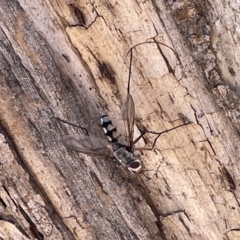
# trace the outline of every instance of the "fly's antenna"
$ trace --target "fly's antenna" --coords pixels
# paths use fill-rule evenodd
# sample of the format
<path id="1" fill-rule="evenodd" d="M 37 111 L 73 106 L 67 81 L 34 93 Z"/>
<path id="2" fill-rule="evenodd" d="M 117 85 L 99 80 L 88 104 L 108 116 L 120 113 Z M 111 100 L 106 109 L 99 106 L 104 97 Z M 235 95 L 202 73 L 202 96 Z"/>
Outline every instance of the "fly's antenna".
<path id="1" fill-rule="evenodd" d="M 130 48 L 130 49 L 127 54 L 127 57 L 130 52 L 130 64 L 129 69 L 128 84 L 127 91 L 129 95 L 130 89 L 130 80 L 131 76 L 132 60 L 132 54 L 133 54 L 132 52 L 133 48 L 134 48 L 141 45 L 146 44 L 156 44 L 157 46 L 160 45 L 164 46 L 168 48 L 173 51 L 173 52 L 178 60 L 180 61 L 178 56 L 175 50 L 167 45 L 163 43 L 157 42 L 154 38 L 154 41 L 151 41 L 150 43 L 150 41 L 139 43 Z"/>
<path id="2" fill-rule="evenodd" d="M 60 121 L 61 122 L 66 123 L 67 124 L 81 129 L 85 135 L 89 136 L 88 130 L 86 128 L 76 125 L 64 120 L 57 117 L 52 117 Z"/>
<path id="3" fill-rule="evenodd" d="M 138 47 L 136 46 L 142 45 L 147 43 L 151 43 L 151 44 L 153 43 L 158 45 L 159 44 L 160 44 L 169 48 L 173 51 L 175 52 L 174 50 L 165 44 L 156 42 L 157 41 L 152 41 L 154 42 L 145 42 L 139 43 L 130 48 L 130 49 L 127 54 L 127 57 L 130 52 L 130 60 L 129 73 L 128 80 L 128 84 L 127 91 L 129 95 L 130 91 L 130 84 L 131 74 L 132 62 L 133 48 Z"/>
<path id="4" fill-rule="evenodd" d="M 130 89 L 130 82 L 131 74 L 132 60 L 132 49 L 133 49 L 132 47 L 129 51 L 130 51 L 130 64 L 129 69 L 128 84 L 127 91 L 129 95 Z M 126 54 L 128 55 L 129 52 Z"/>

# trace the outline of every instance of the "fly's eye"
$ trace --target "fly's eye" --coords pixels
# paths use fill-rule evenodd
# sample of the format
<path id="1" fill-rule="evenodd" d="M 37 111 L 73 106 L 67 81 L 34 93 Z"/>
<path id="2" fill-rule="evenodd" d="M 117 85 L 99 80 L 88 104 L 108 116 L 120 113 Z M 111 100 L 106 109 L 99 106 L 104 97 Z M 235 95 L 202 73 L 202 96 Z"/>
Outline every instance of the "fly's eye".
<path id="1" fill-rule="evenodd" d="M 136 171 L 140 170 L 141 166 L 140 162 L 138 161 L 134 161 L 130 163 L 130 165 L 129 163 L 127 167 L 128 169 L 128 170 L 132 171 Z"/>

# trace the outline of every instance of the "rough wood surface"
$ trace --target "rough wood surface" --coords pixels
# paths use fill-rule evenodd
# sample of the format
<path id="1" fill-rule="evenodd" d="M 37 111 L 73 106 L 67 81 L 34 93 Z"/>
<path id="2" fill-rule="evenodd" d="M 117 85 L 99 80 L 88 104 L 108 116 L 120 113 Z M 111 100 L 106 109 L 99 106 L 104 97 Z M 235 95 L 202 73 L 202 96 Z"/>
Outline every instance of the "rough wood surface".
<path id="1" fill-rule="evenodd" d="M 239 222 L 240 217 L 239 198 L 240 167 L 239 162 L 239 104 L 240 86 L 238 76 L 240 72 L 238 63 L 239 49 L 239 3 L 235 1 L 179 1 L 142 1 L 126 0 L 94 1 L 66 0 L 52 1 L 0 0 L 0 173 L 0 239 L 105 239 L 109 240 L 132 239 L 188 239 L 231 240 L 240 239 Z M 103 135 L 96 121 L 102 113 L 107 113 L 116 123 L 120 115 L 120 108 L 126 94 L 129 64 L 128 51 L 133 47 L 133 57 L 131 90 L 136 106 L 136 125 L 158 132 L 176 128 L 161 135 L 154 150 L 142 154 L 143 172 L 138 175 L 132 174 L 121 168 L 116 161 L 94 158 L 66 149 L 59 141 L 63 134 L 78 133 L 78 129 L 59 122 L 53 117 L 59 117 L 88 128 L 90 134 Z M 152 141 L 154 136 L 148 135 L 148 141 Z"/>

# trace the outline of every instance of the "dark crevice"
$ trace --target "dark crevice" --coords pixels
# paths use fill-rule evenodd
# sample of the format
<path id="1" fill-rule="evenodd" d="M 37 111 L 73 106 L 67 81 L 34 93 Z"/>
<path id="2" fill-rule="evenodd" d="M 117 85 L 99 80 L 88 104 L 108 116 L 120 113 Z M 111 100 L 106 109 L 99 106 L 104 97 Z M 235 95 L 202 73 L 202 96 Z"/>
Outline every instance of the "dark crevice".
<path id="1" fill-rule="evenodd" d="M 225 166 L 221 165 L 221 167 L 219 169 L 222 174 L 222 177 L 228 184 L 229 189 L 225 189 L 230 191 L 232 192 L 236 190 L 236 185 L 233 179 L 233 178 L 230 173 Z"/>
<path id="2" fill-rule="evenodd" d="M 183 213 L 186 211 L 184 209 L 180 209 L 178 210 L 173 211 L 169 212 L 164 213 L 166 214 L 161 214 L 161 217 L 164 218 L 174 215 L 178 213 Z"/>
<path id="3" fill-rule="evenodd" d="M 76 16 L 78 19 L 80 25 L 86 26 L 85 18 L 83 13 L 82 12 L 78 7 L 74 6 L 73 5 L 74 9 L 74 12 Z"/>
<path id="4" fill-rule="evenodd" d="M 0 198 L 0 205 L 4 207 L 6 210 L 7 206 L 7 205 L 1 197 Z"/>
<path id="5" fill-rule="evenodd" d="M 168 69 L 169 73 L 172 73 L 175 77 L 175 72 L 171 66 L 167 58 L 164 54 L 160 46 L 159 45 L 158 43 L 157 45 L 158 49 L 164 60 Z"/>
<path id="6" fill-rule="evenodd" d="M 214 154 L 215 157 L 217 155 L 212 145 L 212 144 L 208 138 L 207 137 L 207 141 L 212 150 Z"/>
<path id="7" fill-rule="evenodd" d="M 21 206 L 16 204 L 14 200 L 10 194 L 6 186 L 3 186 L 3 188 L 8 195 L 9 197 L 15 205 L 20 211 L 22 215 L 29 224 L 30 228 L 29 229 L 32 235 L 32 236 L 38 240 L 42 240 L 44 239 L 44 235 L 40 232 L 38 231 L 36 226 L 28 215 L 22 208 Z M 15 225 L 21 233 L 30 238 L 30 237 L 18 222 L 14 217 L 15 216 L 9 215 L 5 215 L 0 213 L 0 219 L 8 221 Z"/>
<path id="8" fill-rule="evenodd" d="M 181 215 L 180 214 L 178 218 L 189 234 L 189 236 L 191 236 L 192 238 L 191 232 L 189 228 L 185 222 L 184 221 Z"/>
<path id="9" fill-rule="evenodd" d="M 162 18 L 161 17 L 161 10 L 158 6 L 158 5 L 155 0 L 151 0 L 153 7 L 154 5 L 155 11 L 158 15 L 159 20 L 164 28 L 166 29 L 166 27 Z M 170 37 L 169 39 L 171 39 Z"/>
<path id="10" fill-rule="evenodd" d="M 149 190 L 145 187 L 142 187 L 145 185 L 139 184 L 138 183 L 139 189 L 142 193 L 143 198 L 144 198 L 148 205 L 151 209 L 152 212 L 156 218 L 157 219 L 155 223 L 159 231 L 159 234 L 162 240 L 167 240 L 167 238 L 162 230 L 162 226 L 163 226 L 161 222 L 161 214 L 159 214 L 157 209 L 155 205 L 149 195 L 146 191 L 147 190 Z"/>
<path id="11" fill-rule="evenodd" d="M 11 223 L 14 224 L 14 225 L 23 235 L 29 239 L 30 239 L 30 237 L 27 233 L 19 223 L 14 216 L 10 215 L 6 215 L 2 213 L 0 213 L 0 220 L 6 221 Z M 41 240 L 43 239 L 39 239 L 37 240 Z"/>
<path id="12" fill-rule="evenodd" d="M 29 229 L 32 234 L 34 237 L 35 238 L 38 240 L 44 240 L 44 235 L 40 232 L 38 230 L 36 226 L 28 215 L 22 208 L 23 207 L 19 206 L 19 209 L 24 218 L 26 219 L 29 224 L 30 228 Z"/>
<path id="13" fill-rule="evenodd" d="M 104 194 L 109 195 L 104 189 L 102 182 L 100 181 L 95 172 L 91 171 L 89 171 L 90 175 L 91 175 L 92 179 L 96 180 L 95 181 L 99 186 Z"/>
<path id="14" fill-rule="evenodd" d="M 95 58 L 96 62 L 97 60 L 99 70 L 100 70 L 102 77 L 104 77 L 110 80 L 111 84 L 116 85 L 115 73 L 111 66 L 110 65 L 110 64 L 104 62 L 100 62 L 99 60 Z"/>
<path id="15" fill-rule="evenodd" d="M 39 135 L 41 138 L 41 133 L 34 123 L 32 121 L 29 117 L 28 120 L 30 124 L 36 131 Z"/>
<path id="16" fill-rule="evenodd" d="M 197 124 L 201 126 L 201 127 L 203 126 L 199 123 L 196 110 L 190 103 L 190 106 L 194 112 L 194 114 Z M 203 130 L 204 132 L 204 129 Z"/>
<path id="17" fill-rule="evenodd" d="M 202 125 L 203 124 L 200 124 L 199 120 L 198 122 L 197 112 L 192 105 L 190 105 L 194 112 L 194 114 L 196 121 L 199 126 L 201 126 L 202 129 L 205 134 L 205 131 Z M 206 140 L 211 148 L 215 156 L 216 156 L 216 153 L 209 139 L 207 137 Z"/>

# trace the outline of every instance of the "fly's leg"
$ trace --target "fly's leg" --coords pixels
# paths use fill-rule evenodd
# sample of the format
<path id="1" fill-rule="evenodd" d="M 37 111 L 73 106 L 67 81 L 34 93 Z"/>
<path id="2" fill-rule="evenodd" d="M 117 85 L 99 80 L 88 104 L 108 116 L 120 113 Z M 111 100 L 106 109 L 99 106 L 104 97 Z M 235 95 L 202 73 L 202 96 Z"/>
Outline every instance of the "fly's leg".
<path id="1" fill-rule="evenodd" d="M 61 122 L 66 123 L 67 124 L 81 129 L 86 136 L 89 136 L 88 130 L 85 128 L 78 125 L 76 125 L 64 120 L 57 117 L 52 117 L 60 121 Z"/>
<path id="2" fill-rule="evenodd" d="M 151 147 L 145 147 L 135 148 L 135 150 L 153 150 L 159 137 L 163 134 L 171 131 L 186 125 L 190 124 L 190 122 L 183 124 L 168 130 L 166 130 L 162 132 L 158 133 L 159 132 L 148 131 L 144 131 L 135 141 L 134 139 L 133 145 L 137 143 L 140 139 L 142 137 L 147 133 L 154 134 L 158 135 L 157 136 L 154 141 Z"/>
<path id="3" fill-rule="evenodd" d="M 147 133 L 155 134 L 158 136 L 155 139 L 151 148 L 142 147 L 140 148 L 133 148 L 136 150 L 153 150 L 153 149 L 155 145 L 157 140 L 163 132 L 160 133 L 151 131 L 147 131 L 145 127 L 142 125 L 141 127 L 143 128 L 142 131 L 140 129 L 140 133 L 141 131 L 142 133 L 131 143 L 132 149 L 136 143 Z"/>
<path id="4" fill-rule="evenodd" d="M 147 133 L 147 131 L 143 131 L 145 132 L 141 133 L 141 135 L 134 140 L 132 144 L 133 147 L 143 136 Z"/>
<path id="5" fill-rule="evenodd" d="M 133 143 L 133 145 L 137 143 L 139 141 L 141 137 L 143 137 L 146 133 L 157 134 L 157 137 L 155 138 L 153 143 L 151 147 L 143 147 L 135 148 L 135 150 L 140 150 L 138 151 L 147 150 L 153 150 L 159 137 L 160 137 L 162 133 L 166 133 L 164 132 L 159 133 L 148 131 L 146 131 L 140 135 Z"/>

